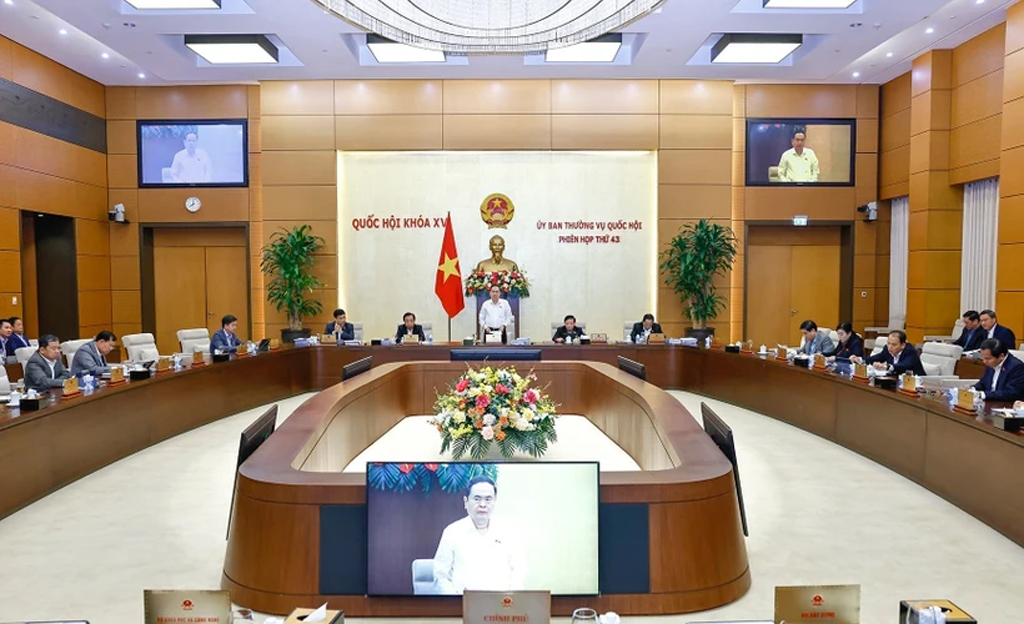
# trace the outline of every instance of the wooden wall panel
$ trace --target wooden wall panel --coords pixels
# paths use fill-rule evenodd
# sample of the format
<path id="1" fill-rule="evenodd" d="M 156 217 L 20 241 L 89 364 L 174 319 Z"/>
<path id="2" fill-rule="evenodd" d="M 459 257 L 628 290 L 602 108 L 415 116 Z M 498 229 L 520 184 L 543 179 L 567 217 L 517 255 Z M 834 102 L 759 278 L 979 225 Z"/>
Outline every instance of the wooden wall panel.
<path id="1" fill-rule="evenodd" d="M 55 62 L 19 44 L 11 42 L 11 81 L 85 111 L 101 118 L 105 118 L 105 93 L 102 85 Z"/>
<path id="2" fill-rule="evenodd" d="M 691 150 L 661 149 L 658 155 L 658 179 L 660 184 L 716 184 L 729 185 L 731 181 L 732 163 L 732 151 L 727 149 L 711 150 Z"/>
<path id="3" fill-rule="evenodd" d="M 831 117 L 856 118 L 858 97 L 856 85 L 747 85 L 746 116 L 750 118 L 765 117 Z"/>
<path id="4" fill-rule="evenodd" d="M 335 106 L 334 113 L 338 115 L 389 115 L 438 114 L 442 113 L 442 82 L 435 80 L 339 80 L 334 83 L 335 94 L 334 98 Z"/>
<path id="5" fill-rule="evenodd" d="M 21 225 L 21 218 L 18 210 L 9 208 L 0 208 L 0 250 L 11 250 L 18 251 L 21 247 L 20 239 Z"/>
<path id="6" fill-rule="evenodd" d="M 445 115 L 443 125 L 443 149 L 451 150 L 547 150 L 552 148 L 552 117 L 548 115 Z"/>
<path id="7" fill-rule="evenodd" d="M 135 120 L 108 120 L 107 125 L 107 146 L 108 154 L 124 154 L 133 155 L 137 153 L 137 126 Z"/>
<path id="8" fill-rule="evenodd" d="M 335 146 L 335 128 L 333 116 L 272 116 L 261 121 L 262 150 L 266 151 L 289 150 L 333 150 Z"/>
<path id="9" fill-rule="evenodd" d="M 106 187 L 106 157 L 98 152 L 16 126 L 0 122 L 10 141 L 9 149 L 0 154 L 0 162 L 56 177 L 101 187 Z"/>
<path id="10" fill-rule="evenodd" d="M 703 218 L 728 220 L 731 216 L 731 187 L 722 185 L 679 185 L 659 184 L 658 197 L 658 215 L 660 219 L 674 219 L 697 220 Z"/>
<path id="11" fill-rule="evenodd" d="M 136 89 L 136 114 L 139 119 L 224 119 L 229 118 L 246 119 L 248 115 L 248 88 L 244 85 L 212 85 L 200 87 L 148 87 Z"/>
<path id="12" fill-rule="evenodd" d="M 728 149 L 732 147 L 733 119 L 725 116 L 685 115 L 661 115 L 660 135 L 662 148 L 717 149 Z"/>
<path id="13" fill-rule="evenodd" d="M 652 80 L 553 80 L 551 88 L 553 114 L 659 114 L 659 88 L 658 81 Z"/>
<path id="14" fill-rule="evenodd" d="M 592 114 L 590 115 L 554 115 L 551 119 L 551 143 L 553 149 L 573 149 L 596 150 L 606 149 L 623 150 L 650 150 L 657 149 L 659 144 L 658 135 L 659 115 L 608 115 Z"/>
<path id="15" fill-rule="evenodd" d="M 12 68 L 13 42 L 5 37 L 0 36 L 0 77 L 8 80 L 12 80 Z"/>
<path id="16" fill-rule="evenodd" d="M 144 223 L 192 223 L 215 222 L 247 222 L 249 218 L 249 205 L 248 188 L 222 188 L 192 189 L 139 189 L 139 220 Z M 198 213 L 190 213 L 185 208 L 186 199 L 193 196 L 200 198 L 202 206 Z"/>
<path id="17" fill-rule="evenodd" d="M 294 185 L 336 185 L 336 174 L 337 158 L 334 151 L 290 151 L 288 152 L 268 152 L 263 155 L 263 180 L 265 186 L 281 185 L 285 184 Z"/>
<path id="18" fill-rule="evenodd" d="M 951 99 L 951 127 L 955 128 L 990 117 L 1002 115 L 1004 77 L 1002 67 L 996 70 L 960 87 L 953 89 Z"/>
<path id="19" fill-rule="evenodd" d="M 443 146 L 443 117 L 439 115 L 414 115 L 364 116 L 348 115 L 335 117 L 335 147 L 339 150 L 391 151 L 396 150 L 440 150 Z"/>
<path id="20" fill-rule="evenodd" d="M 731 116 L 733 100 L 733 83 L 728 81 L 676 80 L 663 80 L 659 82 L 660 92 L 660 114 L 671 114 L 722 115 Z"/>
<path id="21" fill-rule="evenodd" d="M 954 88 L 965 85 L 973 81 L 1003 68 L 1005 53 L 1006 24 L 1002 23 L 975 37 L 954 49 L 952 55 L 952 76 L 951 81 Z"/>
<path id="22" fill-rule="evenodd" d="M 551 96 L 551 80 L 445 80 L 443 84 L 443 111 L 445 115 L 469 114 L 482 115 L 505 115 L 550 114 L 552 105 Z"/>
<path id="23" fill-rule="evenodd" d="M 329 80 L 319 80 L 317 81 L 268 81 L 260 83 L 258 100 L 261 119 L 277 115 L 334 115 L 334 82 Z"/>

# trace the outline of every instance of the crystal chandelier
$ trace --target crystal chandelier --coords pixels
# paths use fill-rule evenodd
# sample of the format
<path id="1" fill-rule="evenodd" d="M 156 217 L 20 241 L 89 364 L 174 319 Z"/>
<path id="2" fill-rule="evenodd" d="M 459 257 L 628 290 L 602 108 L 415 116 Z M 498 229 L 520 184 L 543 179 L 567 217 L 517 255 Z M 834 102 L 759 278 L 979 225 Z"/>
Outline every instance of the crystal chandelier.
<path id="1" fill-rule="evenodd" d="M 330 11 L 359 27 L 397 42 L 426 49 L 465 54 L 518 54 L 543 51 L 581 43 L 620 28 L 645 15 L 665 0 L 314 0 Z"/>

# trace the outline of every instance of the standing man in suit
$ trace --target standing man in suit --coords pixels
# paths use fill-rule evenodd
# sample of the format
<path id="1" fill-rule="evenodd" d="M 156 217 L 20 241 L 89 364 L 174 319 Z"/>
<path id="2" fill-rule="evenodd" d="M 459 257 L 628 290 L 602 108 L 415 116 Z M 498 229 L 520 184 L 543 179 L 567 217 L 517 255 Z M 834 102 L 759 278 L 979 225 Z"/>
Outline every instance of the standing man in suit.
<path id="1" fill-rule="evenodd" d="M 566 343 L 567 341 L 578 343 L 583 334 L 583 330 L 575 325 L 577 319 L 572 315 L 568 315 L 564 318 L 563 325 L 557 329 L 552 339 L 556 343 Z"/>
<path id="2" fill-rule="evenodd" d="M 1009 349 L 1016 347 L 1016 338 L 1013 332 L 1008 328 L 998 325 L 996 313 L 992 310 L 985 310 L 980 313 L 980 321 L 986 339 L 993 339 L 998 340 Z"/>
<path id="3" fill-rule="evenodd" d="M 76 351 L 71 367 L 71 375 L 76 376 L 87 373 L 97 377 L 110 372 L 105 356 L 115 347 L 117 338 L 112 332 L 104 330 L 96 335 L 93 342 L 84 345 Z"/>
<path id="4" fill-rule="evenodd" d="M 663 334 L 661 326 L 655 322 L 654 314 L 648 313 L 643 316 L 642 322 L 634 323 L 630 338 L 633 343 L 647 343 L 651 334 Z"/>
<path id="5" fill-rule="evenodd" d="M 987 368 L 982 378 L 974 387 L 981 392 L 984 400 L 1003 402 L 1018 401 L 1024 399 L 1024 363 L 1008 352 L 1008 347 L 996 339 L 990 339 L 983 342 L 980 348 L 981 357 Z"/>
<path id="6" fill-rule="evenodd" d="M 425 342 L 426 338 L 422 326 L 416 323 L 416 315 L 411 312 L 406 312 L 403 317 L 403 324 L 399 325 L 397 330 L 395 339 L 397 343 L 403 343 L 405 336 L 413 334 L 418 336 L 421 342 Z"/>
<path id="7" fill-rule="evenodd" d="M 14 350 L 31 346 L 29 339 L 24 334 L 24 324 L 21 318 L 15 316 L 10 318 L 10 321 L 13 327 L 13 332 L 11 336 L 11 340 L 14 344 Z"/>
<path id="8" fill-rule="evenodd" d="M 58 338 L 51 334 L 40 336 L 38 349 L 25 364 L 25 379 L 26 387 L 40 392 L 47 392 L 53 388 L 62 388 L 64 380 L 73 377 L 62 364 L 60 345 Z"/>
<path id="9" fill-rule="evenodd" d="M 325 334 L 333 334 L 338 342 L 349 340 L 355 340 L 354 327 L 351 323 L 346 323 L 346 312 L 342 309 L 336 309 L 332 315 L 335 320 L 327 324 L 325 328 Z"/>
<path id="10" fill-rule="evenodd" d="M 0 353 L 5 357 L 14 356 L 15 343 L 12 339 L 13 331 L 13 324 L 7 319 L 0 319 Z"/>
<path id="11" fill-rule="evenodd" d="M 901 330 L 895 330 L 889 333 L 887 340 L 887 348 L 876 355 L 867 358 L 866 363 L 873 365 L 876 370 L 901 375 L 907 373 L 912 373 L 918 376 L 925 376 L 925 372 L 919 355 L 914 347 L 907 343 L 906 333 Z M 857 363 L 865 362 L 864 358 L 854 357 L 850 360 Z"/>
<path id="12" fill-rule="evenodd" d="M 973 310 L 965 311 L 962 316 L 964 327 L 963 331 L 958 339 L 953 344 L 957 346 L 961 346 L 964 352 L 971 351 L 979 349 L 981 344 L 985 339 L 985 333 L 981 326 L 979 313 Z"/>
<path id="13" fill-rule="evenodd" d="M 235 352 L 242 341 L 236 334 L 238 318 L 233 315 L 229 314 L 222 317 L 222 329 L 215 332 L 211 340 L 210 349 L 211 354 Z"/>
<path id="14" fill-rule="evenodd" d="M 823 332 L 819 332 L 818 327 L 813 320 L 806 320 L 801 324 L 800 329 L 804 337 L 804 343 L 799 352 L 812 356 L 819 353 L 825 356 L 832 356 L 835 352 L 835 346 L 829 336 Z"/>

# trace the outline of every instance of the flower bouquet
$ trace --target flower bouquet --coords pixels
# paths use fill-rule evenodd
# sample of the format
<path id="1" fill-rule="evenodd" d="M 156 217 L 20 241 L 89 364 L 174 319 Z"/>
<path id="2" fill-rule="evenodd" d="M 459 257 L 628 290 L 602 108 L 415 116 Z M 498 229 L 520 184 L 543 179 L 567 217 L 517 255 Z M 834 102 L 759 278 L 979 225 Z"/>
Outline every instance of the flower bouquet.
<path id="1" fill-rule="evenodd" d="M 434 408 L 436 416 L 430 421 L 442 437 L 441 453 L 451 450 L 453 457 L 457 460 L 468 454 L 476 461 L 485 458 L 495 443 L 502 457 L 510 458 L 518 451 L 540 458 L 548 450 L 548 444 L 557 441 L 555 426 L 557 405 L 539 389 L 530 386 L 537 379 L 532 373 L 526 376 L 519 375 L 514 368 L 498 368 L 486 367 L 477 370 L 468 369 L 445 394 L 438 395 Z"/>
<path id="2" fill-rule="evenodd" d="M 492 286 L 498 285 L 503 293 L 512 298 L 529 298 L 529 281 L 523 273 L 518 271 L 501 271 L 491 272 L 477 271 L 469 274 L 465 281 L 465 296 L 475 296 L 480 293 L 487 294 Z"/>

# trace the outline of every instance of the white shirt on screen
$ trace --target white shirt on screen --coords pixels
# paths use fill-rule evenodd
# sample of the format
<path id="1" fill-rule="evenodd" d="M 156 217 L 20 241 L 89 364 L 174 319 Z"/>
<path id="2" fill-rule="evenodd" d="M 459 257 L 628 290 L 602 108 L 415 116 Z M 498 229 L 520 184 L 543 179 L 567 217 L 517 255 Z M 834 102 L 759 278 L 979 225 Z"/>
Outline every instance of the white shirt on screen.
<path id="1" fill-rule="evenodd" d="M 172 175 L 175 180 L 186 183 L 205 183 L 212 181 L 212 165 L 208 155 L 203 149 L 196 149 L 194 155 L 189 155 L 188 150 L 184 148 L 175 155 L 171 168 Z"/>
<path id="2" fill-rule="evenodd" d="M 501 530 L 501 525 L 492 518 L 487 533 L 480 533 L 468 516 L 449 525 L 443 532 L 434 559 L 435 577 L 441 594 L 462 594 L 464 590 L 515 591 L 523 589 L 525 574 L 525 563 L 523 554 L 507 531 Z"/>
<path id="3" fill-rule="evenodd" d="M 814 151 L 809 148 L 804 148 L 802 154 L 798 155 L 795 149 L 791 148 L 782 154 L 778 168 L 779 180 L 783 182 L 817 182 L 819 174 L 819 163 Z"/>
<path id="4" fill-rule="evenodd" d="M 495 304 L 490 298 L 482 304 L 478 320 L 482 328 L 488 328 L 511 327 L 514 321 L 510 305 L 507 300 L 500 299 Z"/>

